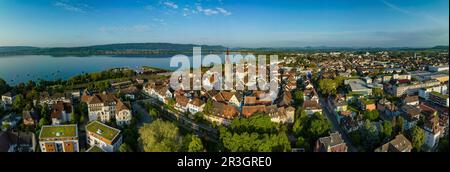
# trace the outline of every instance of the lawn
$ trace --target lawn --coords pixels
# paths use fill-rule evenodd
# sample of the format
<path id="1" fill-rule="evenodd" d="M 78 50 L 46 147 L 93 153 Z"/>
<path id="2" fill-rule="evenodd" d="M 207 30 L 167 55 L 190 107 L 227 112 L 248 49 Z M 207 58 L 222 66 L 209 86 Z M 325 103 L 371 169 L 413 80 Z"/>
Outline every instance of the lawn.
<path id="1" fill-rule="evenodd" d="M 73 124 L 75 125 L 67 125 L 49 126 L 43 126 L 41 130 L 40 137 L 38 137 L 42 139 L 45 138 L 53 138 L 72 137 L 76 137 L 77 135 L 77 125 Z"/>
<path id="2" fill-rule="evenodd" d="M 90 132 L 100 136 L 104 138 L 112 141 L 120 132 L 120 130 L 110 127 L 102 123 L 97 121 L 93 121 L 86 126 L 86 130 Z M 98 132 L 96 132 L 100 130 L 101 131 L 100 135 Z"/>

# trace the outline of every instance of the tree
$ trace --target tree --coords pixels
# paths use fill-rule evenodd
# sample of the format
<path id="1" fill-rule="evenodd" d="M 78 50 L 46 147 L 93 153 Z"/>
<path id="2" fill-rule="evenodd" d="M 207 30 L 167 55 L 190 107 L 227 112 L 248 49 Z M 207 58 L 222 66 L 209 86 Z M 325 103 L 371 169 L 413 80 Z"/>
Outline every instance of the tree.
<path id="1" fill-rule="evenodd" d="M 308 128 L 305 126 L 307 126 L 309 121 L 308 122 L 308 117 L 306 113 L 302 108 L 298 108 L 295 115 L 296 117 L 293 125 L 292 128 L 293 133 L 297 136 L 300 136 L 303 131 L 304 128 Z"/>
<path id="2" fill-rule="evenodd" d="M 304 97 L 303 91 L 299 90 L 296 90 L 294 93 L 294 98 L 295 102 L 299 105 L 303 104 L 303 95 Z"/>
<path id="3" fill-rule="evenodd" d="M 14 109 L 19 111 L 23 109 L 25 106 L 25 102 L 24 98 L 22 94 L 19 94 L 19 96 L 18 94 L 14 100 L 12 105 Z"/>
<path id="4" fill-rule="evenodd" d="M 1 78 L 0 79 L 0 95 L 8 91 L 9 90 L 9 86 L 6 82 L 6 81 Z"/>
<path id="5" fill-rule="evenodd" d="M 77 113 L 76 115 L 73 111 L 71 114 L 70 112 L 70 118 L 69 122 L 72 124 L 74 124 L 78 122 L 77 117 Z"/>
<path id="6" fill-rule="evenodd" d="M 149 109 L 148 112 L 149 110 L 149 115 L 154 119 L 156 119 L 158 117 L 158 113 L 156 109 L 155 108 L 150 106 L 148 109 Z"/>
<path id="7" fill-rule="evenodd" d="M 410 134 L 411 142 L 413 146 L 413 147 L 416 151 L 420 151 L 425 141 L 425 134 L 423 129 L 419 127 L 416 126 L 412 128 Z"/>
<path id="8" fill-rule="evenodd" d="M 50 123 L 45 119 L 47 118 L 42 118 L 39 120 L 38 127 L 40 128 L 45 125 L 48 125 Z"/>
<path id="9" fill-rule="evenodd" d="M 157 120 L 149 124 L 144 124 L 139 130 L 139 134 L 140 136 L 138 140 L 142 150 L 146 152 L 176 152 L 180 150 L 182 145 L 182 137 L 180 136 L 178 127 L 172 123 L 164 121 L 158 118 Z"/>
<path id="10" fill-rule="evenodd" d="M 383 128 L 382 126 L 383 130 L 382 131 L 383 137 L 389 137 L 387 138 L 391 137 L 393 131 L 393 127 L 391 122 L 389 121 L 384 121 L 383 124 Z"/>
<path id="11" fill-rule="evenodd" d="M 338 85 L 337 84 L 334 80 L 330 79 L 323 79 L 319 81 L 319 89 L 322 95 L 334 95 L 336 94 L 336 90 Z"/>
<path id="12" fill-rule="evenodd" d="M 211 115 L 213 114 L 214 106 L 213 108 L 213 103 L 211 99 L 208 99 L 203 109 L 203 113 L 207 115 Z"/>
<path id="13" fill-rule="evenodd" d="M 133 151 L 130 146 L 129 147 L 126 143 L 122 143 L 124 144 L 121 144 L 118 151 L 121 152 L 133 152 Z"/>
<path id="14" fill-rule="evenodd" d="M 440 140 L 438 146 L 439 153 L 440 152 L 449 152 L 449 139 L 448 134 L 447 136 L 441 139 Z"/>
<path id="15" fill-rule="evenodd" d="M 198 136 L 194 135 L 192 135 L 191 138 L 191 140 L 188 146 L 188 150 L 186 151 L 191 152 L 202 152 L 204 151 L 204 147 L 201 140 Z"/>
<path id="16" fill-rule="evenodd" d="M 379 144 L 379 134 L 376 125 L 371 122 L 368 120 L 366 120 L 361 131 L 362 140 L 362 144 L 365 146 L 366 150 L 373 150 L 374 146 Z"/>
<path id="17" fill-rule="evenodd" d="M 373 95 L 377 97 L 382 97 L 383 95 L 383 90 L 380 88 L 374 88 L 373 91 Z"/>
<path id="18" fill-rule="evenodd" d="M 306 150 L 304 151 L 309 151 L 310 149 L 310 145 L 307 140 L 306 140 L 302 137 L 298 137 L 296 141 L 296 147 L 300 148 L 304 148 Z"/>
<path id="19" fill-rule="evenodd" d="M 403 133 L 404 131 L 404 119 L 402 117 L 398 117 L 397 124 L 398 131 L 399 133 Z"/>
<path id="20" fill-rule="evenodd" d="M 379 114 L 378 110 L 366 111 L 368 110 L 364 111 L 364 118 L 370 120 L 370 121 L 374 121 L 378 119 L 379 118 Z"/>
<path id="21" fill-rule="evenodd" d="M 320 137 L 325 136 L 329 132 L 331 128 L 331 124 L 330 121 L 321 114 L 316 112 L 310 120 L 308 131 L 309 136 L 315 140 L 316 139 Z"/>

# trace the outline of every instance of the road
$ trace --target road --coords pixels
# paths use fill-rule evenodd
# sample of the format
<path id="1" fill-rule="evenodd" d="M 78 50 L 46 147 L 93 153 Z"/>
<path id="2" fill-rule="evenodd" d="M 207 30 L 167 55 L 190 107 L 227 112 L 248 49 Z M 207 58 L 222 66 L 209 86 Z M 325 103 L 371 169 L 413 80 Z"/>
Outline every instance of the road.
<path id="1" fill-rule="evenodd" d="M 349 136 L 348 136 L 347 132 L 340 127 L 336 117 L 336 113 L 334 110 L 334 103 L 331 102 L 329 98 L 325 98 L 319 95 L 319 97 L 320 103 L 323 108 L 323 111 L 326 116 L 331 123 L 332 125 L 332 131 L 337 131 L 341 134 L 342 138 L 346 144 L 349 152 L 356 152 L 358 151 L 356 147 L 354 147 Z"/>
<path id="2" fill-rule="evenodd" d="M 138 113 L 142 114 L 139 119 L 138 124 L 137 122 L 137 127 L 139 128 L 145 123 L 150 123 L 154 120 L 152 118 L 147 111 L 136 102 L 133 102 L 132 105 L 133 110 L 134 110 Z"/>
<path id="3" fill-rule="evenodd" d="M 144 110 L 144 108 L 140 106 L 138 102 L 150 103 L 154 107 L 161 113 L 161 116 L 169 120 L 175 121 L 181 127 L 189 131 L 195 132 L 196 134 L 205 138 L 211 141 L 216 142 L 218 141 L 218 133 L 217 129 L 213 128 L 210 126 L 205 124 L 199 123 L 196 122 L 180 113 L 171 111 L 170 109 L 167 109 L 162 106 L 162 103 L 155 99 L 151 98 L 146 98 L 148 99 L 139 100 L 135 103 L 133 107 L 135 107 L 137 111 L 143 113 L 141 114 L 145 114 L 143 116 L 149 117 L 151 119 L 141 119 L 139 124 L 138 122 L 138 127 L 144 123 L 151 122 L 152 120 L 150 116 L 146 110 Z"/>

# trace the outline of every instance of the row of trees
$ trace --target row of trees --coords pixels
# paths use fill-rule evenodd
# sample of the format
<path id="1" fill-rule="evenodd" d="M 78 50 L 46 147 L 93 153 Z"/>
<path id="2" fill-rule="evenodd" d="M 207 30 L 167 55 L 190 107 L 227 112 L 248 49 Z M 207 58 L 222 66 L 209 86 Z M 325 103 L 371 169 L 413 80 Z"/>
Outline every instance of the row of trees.
<path id="1" fill-rule="evenodd" d="M 110 70 L 103 71 L 101 72 L 87 73 L 80 75 L 75 76 L 67 80 L 67 81 L 66 85 L 70 85 L 81 84 L 99 81 L 111 79 L 126 77 L 130 77 L 135 75 L 135 73 L 133 70 L 125 69 L 112 69 Z"/>
<path id="2" fill-rule="evenodd" d="M 200 138 L 195 135 L 189 135 L 183 136 L 181 135 L 178 127 L 174 124 L 170 122 L 165 121 L 158 119 L 153 122 L 149 124 L 144 124 L 139 130 L 139 135 L 138 142 L 141 150 L 147 152 L 177 152 L 181 151 L 194 152 L 201 152 L 206 151 Z M 125 148 L 122 149 L 125 150 Z"/>
<path id="3" fill-rule="evenodd" d="M 314 142 L 319 138 L 328 135 L 331 128 L 331 123 L 323 114 L 319 113 L 315 113 L 311 116 L 308 116 L 302 108 L 298 108 L 295 115 L 295 121 L 292 127 L 292 132 L 297 138 L 296 146 L 298 147 L 305 148 L 305 150 L 312 150 L 311 145 L 314 145 Z"/>
<path id="4" fill-rule="evenodd" d="M 249 118 L 235 119 L 231 122 L 231 124 L 228 128 L 222 127 L 219 129 L 221 146 L 223 147 L 224 151 L 237 152 L 286 152 L 291 150 L 291 145 L 287 135 L 285 129 L 279 127 L 278 124 L 271 122 L 270 117 L 266 114 L 258 113 Z"/>
<path id="5" fill-rule="evenodd" d="M 333 79 L 323 79 L 319 80 L 318 85 L 319 85 L 318 89 L 321 94 L 327 96 L 332 95 L 336 95 L 338 87 L 340 87 L 344 85 L 344 82 L 345 78 L 343 77 L 338 76 Z"/>

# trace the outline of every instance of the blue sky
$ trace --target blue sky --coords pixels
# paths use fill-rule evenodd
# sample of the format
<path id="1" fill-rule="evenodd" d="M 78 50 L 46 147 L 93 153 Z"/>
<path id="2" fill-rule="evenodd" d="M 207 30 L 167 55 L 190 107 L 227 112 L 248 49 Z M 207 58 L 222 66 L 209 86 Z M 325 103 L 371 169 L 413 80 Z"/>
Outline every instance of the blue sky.
<path id="1" fill-rule="evenodd" d="M 78 46 L 102 44 L 134 42 L 159 42 L 204 44 L 221 45 L 233 47 L 292 47 L 315 46 L 384 47 L 397 47 L 401 46 L 418 47 L 424 47 L 449 44 L 449 0 L 443 0 L 258 0 L 74 0 L 0 0 L 0 46 L 11 45 L 27 45 L 44 47 L 51 46 Z"/>

